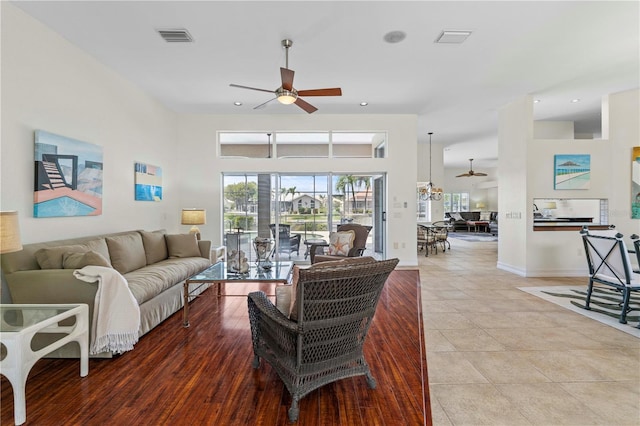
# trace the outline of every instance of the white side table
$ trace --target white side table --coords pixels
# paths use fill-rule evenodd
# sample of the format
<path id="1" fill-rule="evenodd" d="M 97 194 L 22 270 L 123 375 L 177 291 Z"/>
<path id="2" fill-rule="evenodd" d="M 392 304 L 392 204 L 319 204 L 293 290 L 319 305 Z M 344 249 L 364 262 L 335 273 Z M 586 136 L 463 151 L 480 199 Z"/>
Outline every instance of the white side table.
<path id="1" fill-rule="evenodd" d="M 6 349 L 6 357 L 0 361 L 0 373 L 6 377 L 12 385 L 14 396 L 14 420 L 16 425 L 23 424 L 26 420 L 26 406 L 25 395 L 26 381 L 31 368 L 40 358 L 72 341 L 77 341 L 80 346 L 81 355 L 80 370 L 81 377 L 85 377 L 88 373 L 88 351 L 89 347 L 88 336 L 88 305 L 82 304 L 49 305 L 44 304 L 0 304 L 0 342 Z M 31 341 L 36 333 L 58 333 L 67 335 L 42 348 L 35 351 L 31 350 Z M 75 317 L 75 324 L 69 325 L 60 325 L 60 321 Z"/>

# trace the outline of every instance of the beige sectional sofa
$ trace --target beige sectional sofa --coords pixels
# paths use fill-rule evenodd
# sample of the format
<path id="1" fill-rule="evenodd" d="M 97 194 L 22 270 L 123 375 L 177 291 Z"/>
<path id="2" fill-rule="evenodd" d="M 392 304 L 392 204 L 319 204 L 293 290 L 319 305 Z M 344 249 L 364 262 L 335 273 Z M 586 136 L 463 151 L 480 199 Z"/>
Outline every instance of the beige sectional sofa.
<path id="1" fill-rule="evenodd" d="M 211 242 L 197 240 L 193 234 L 168 235 L 164 230 L 150 232 L 138 230 L 118 233 L 24 245 L 23 251 L 1 255 L 2 267 L 13 303 L 45 303 L 49 304 L 66 303 L 85 303 L 89 305 L 89 317 L 92 322 L 94 302 L 98 284 L 81 281 L 73 277 L 73 271 L 87 265 L 111 266 L 125 277 L 132 293 L 139 305 L 141 318 L 139 336 L 144 335 L 183 306 L 182 291 L 184 280 L 209 266 L 211 262 Z M 79 349 L 76 344 L 69 344 L 52 355 L 60 357 L 79 357 Z M 100 357 L 110 357 L 111 353 L 102 353 Z M 43 339 L 47 336 L 36 336 Z"/>

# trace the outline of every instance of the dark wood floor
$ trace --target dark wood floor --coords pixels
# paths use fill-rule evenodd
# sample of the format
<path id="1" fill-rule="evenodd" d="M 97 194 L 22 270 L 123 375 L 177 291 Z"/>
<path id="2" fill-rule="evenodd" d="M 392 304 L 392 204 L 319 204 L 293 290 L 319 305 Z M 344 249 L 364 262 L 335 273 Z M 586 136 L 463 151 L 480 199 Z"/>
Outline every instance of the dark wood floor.
<path id="1" fill-rule="evenodd" d="M 27 382 L 27 425 L 94 425 L 117 424 L 158 425 L 286 425 L 290 397 L 279 378 L 265 361 L 257 371 L 251 368 L 252 351 L 246 297 L 229 297 L 230 292 L 252 291 L 259 287 L 268 292 L 274 292 L 268 285 L 253 284 L 252 290 L 241 286 L 226 289 L 227 296 L 217 298 L 211 289 L 190 304 L 191 328 L 181 327 L 181 313 L 175 314 L 142 338 L 132 351 L 111 359 L 91 359 L 88 377 L 80 378 L 78 360 L 41 359 L 34 367 Z M 368 389 L 364 376 L 345 379 L 315 391 L 300 401 L 299 425 L 431 425 L 426 359 L 423 337 L 418 271 L 399 270 L 392 273 L 385 287 L 365 347 L 365 356 L 378 383 L 377 390 Z M 2 376 L 1 387 L 1 421 L 3 425 L 13 424 L 13 394 L 9 382 Z"/>

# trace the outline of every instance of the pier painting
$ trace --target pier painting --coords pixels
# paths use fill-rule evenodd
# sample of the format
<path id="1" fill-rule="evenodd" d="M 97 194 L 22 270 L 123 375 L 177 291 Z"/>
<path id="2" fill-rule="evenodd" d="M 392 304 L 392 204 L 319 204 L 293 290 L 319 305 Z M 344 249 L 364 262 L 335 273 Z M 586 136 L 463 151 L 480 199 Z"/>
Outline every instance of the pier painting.
<path id="1" fill-rule="evenodd" d="M 554 189 L 559 190 L 581 190 L 590 188 L 590 154 L 560 154 L 554 156 Z"/>
<path id="2" fill-rule="evenodd" d="M 83 216 L 94 216 L 102 214 L 103 162 L 102 146 L 96 145 L 40 130 L 36 130 L 35 135 L 35 158 L 34 201 L 33 216 L 37 218 L 50 217 Z"/>

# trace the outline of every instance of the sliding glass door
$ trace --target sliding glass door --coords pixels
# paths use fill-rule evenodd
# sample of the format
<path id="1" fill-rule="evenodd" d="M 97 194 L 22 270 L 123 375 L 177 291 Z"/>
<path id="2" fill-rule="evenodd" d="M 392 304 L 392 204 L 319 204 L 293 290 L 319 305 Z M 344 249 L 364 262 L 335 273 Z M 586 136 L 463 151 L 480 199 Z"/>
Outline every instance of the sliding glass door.
<path id="1" fill-rule="evenodd" d="M 343 223 L 357 223 L 373 227 L 365 254 L 384 259 L 384 175 L 342 174 L 296 174 L 276 173 L 270 174 L 223 174 L 223 227 L 227 249 L 243 250 L 251 262 L 255 257 L 252 242 L 256 236 L 272 238 L 276 241 L 280 240 L 280 231 L 288 232 L 294 237 L 299 234 L 300 243 L 297 251 L 276 249 L 273 258 L 309 261 L 308 249 L 312 241 L 324 240 L 328 242 L 330 233 Z"/>

